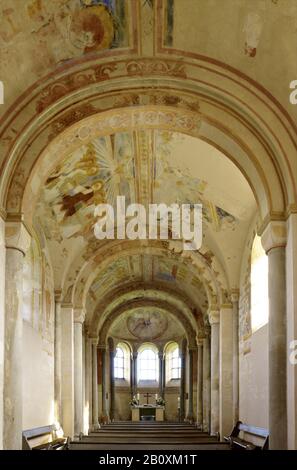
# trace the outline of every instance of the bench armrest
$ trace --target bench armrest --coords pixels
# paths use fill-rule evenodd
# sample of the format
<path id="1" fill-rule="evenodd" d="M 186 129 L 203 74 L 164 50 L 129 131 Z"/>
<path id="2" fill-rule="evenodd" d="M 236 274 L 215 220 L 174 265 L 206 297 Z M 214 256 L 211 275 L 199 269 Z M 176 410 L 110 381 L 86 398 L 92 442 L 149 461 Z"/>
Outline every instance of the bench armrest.
<path id="1" fill-rule="evenodd" d="M 255 450 L 259 448 L 259 447 L 251 443 L 252 442 L 244 441 L 243 439 L 237 438 L 233 438 L 231 441 L 231 446 L 238 446 L 246 450 Z"/>

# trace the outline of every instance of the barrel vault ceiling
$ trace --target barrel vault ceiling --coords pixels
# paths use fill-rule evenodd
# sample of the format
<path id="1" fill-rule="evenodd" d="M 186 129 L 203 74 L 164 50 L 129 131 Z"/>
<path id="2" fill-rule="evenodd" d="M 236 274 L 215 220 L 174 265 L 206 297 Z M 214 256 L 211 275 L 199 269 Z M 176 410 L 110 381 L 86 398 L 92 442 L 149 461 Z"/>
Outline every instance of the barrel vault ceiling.
<path id="1" fill-rule="evenodd" d="M 62 155 L 48 155 L 56 165 L 50 165 L 42 185 L 36 187 L 37 203 L 31 206 L 33 225 L 40 237 L 44 237 L 49 248 L 56 289 L 62 289 L 66 299 L 84 303 L 89 324 L 106 313 L 108 293 L 129 290 L 129 300 L 133 300 L 133 284 L 137 290 L 150 286 L 152 300 L 155 290 L 167 292 L 166 296 L 178 305 L 172 291 L 183 294 L 195 310 L 205 316 L 210 304 L 216 302 L 216 288 L 226 300 L 231 287 L 235 287 L 239 276 L 241 257 L 250 225 L 257 215 L 257 206 L 252 190 L 241 172 L 222 152 L 203 140 L 171 129 L 169 123 L 167 130 L 144 128 L 118 131 L 94 138 L 84 139 L 84 144 Z M 96 63 L 94 80 L 104 80 L 107 74 L 120 67 L 120 59 L 129 61 L 128 75 L 139 78 L 149 68 L 155 79 L 151 89 L 146 88 L 140 102 L 139 94 L 131 92 L 128 85 L 118 77 L 116 85 L 128 88 L 127 92 L 113 98 L 110 108 L 144 105 L 184 107 L 199 114 L 199 102 L 175 96 L 170 89 L 160 91 L 156 85 L 158 76 L 183 77 L 183 61 L 194 53 L 214 63 L 223 62 L 268 89 L 284 106 L 293 119 L 297 117 L 295 107 L 289 107 L 288 92 L 283 86 L 294 78 L 296 59 L 287 45 L 297 42 L 297 3 L 289 0 L 266 0 L 254 2 L 225 0 L 223 10 L 218 0 L 18 0 L 11 5 L 7 0 L 0 0 L 0 76 L 5 85 L 5 102 L 2 108 L 9 114 L 11 106 L 18 112 L 17 98 L 39 88 L 45 76 L 49 81 L 52 73 L 66 73 L 72 67 L 79 72 L 90 59 Z M 203 207 L 203 243 L 199 253 L 184 253 L 180 244 L 171 241 L 141 242 L 99 241 L 94 238 L 94 209 L 97 204 L 107 202 L 114 205 L 118 195 L 125 195 L 127 203 L 201 203 Z M 66 113 L 85 85 L 78 73 L 76 82 L 65 79 L 58 87 L 46 90 L 35 106 L 41 121 L 45 108 L 68 91 L 74 93 L 61 114 L 62 118 L 54 120 L 45 146 L 52 142 L 67 127 L 91 114 L 99 114 L 101 110 L 86 101 L 74 116 Z M 149 58 L 177 57 L 175 64 L 168 66 L 156 61 L 156 70 L 150 65 Z M 13 139 L 9 137 L 2 141 L 0 150 Z M 19 178 L 19 186 L 25 185 L 23 173 Z M 108 59 L 108 71 L 101 67 Z M 87 84 L 93 83 L 91 75 Z"/>

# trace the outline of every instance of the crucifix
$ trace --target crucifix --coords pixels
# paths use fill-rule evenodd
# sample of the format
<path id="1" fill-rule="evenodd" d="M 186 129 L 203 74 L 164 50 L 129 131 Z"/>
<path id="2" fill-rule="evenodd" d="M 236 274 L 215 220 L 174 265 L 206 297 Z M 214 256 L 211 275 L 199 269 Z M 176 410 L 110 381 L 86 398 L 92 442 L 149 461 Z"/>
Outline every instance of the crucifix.
<path id="1" fill-rule="evenodd" d="M 154 396 L 151 394 L 147 393 L 142 395 L 145 397 L 146 397 L 147 403 L 145 404 L 149 404 L 149 397 Z"/>

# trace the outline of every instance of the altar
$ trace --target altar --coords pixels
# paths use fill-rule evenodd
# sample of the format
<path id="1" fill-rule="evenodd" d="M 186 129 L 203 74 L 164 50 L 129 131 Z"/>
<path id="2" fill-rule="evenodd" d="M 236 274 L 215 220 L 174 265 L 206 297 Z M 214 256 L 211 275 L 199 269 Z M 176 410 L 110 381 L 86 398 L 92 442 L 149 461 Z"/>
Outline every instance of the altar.
<path id="1" fill-rule="evenodd" d="M 132 421 L 147 421 L 145 420 L 152 421 L 164 421 L 164 411 L 165 407 L 160 405 L 136 405 L 131 408 L 132 414 Z"/>

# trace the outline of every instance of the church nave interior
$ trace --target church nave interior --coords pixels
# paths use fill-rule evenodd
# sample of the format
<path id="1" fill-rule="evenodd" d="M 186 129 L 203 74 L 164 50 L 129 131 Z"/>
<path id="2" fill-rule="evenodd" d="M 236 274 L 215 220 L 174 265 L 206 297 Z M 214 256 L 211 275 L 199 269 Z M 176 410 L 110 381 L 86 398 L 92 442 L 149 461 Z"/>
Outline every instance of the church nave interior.
<path id="1" fill-rule="evenodd" d="M 0 0 L 0 79 L 4 82 L 5 98 L 0 111 L 0 449 L 22 449 L 22 432 L 51 424 L 71 439 L 73 448 L 122 449 L 151 443 L 152 449 L 173 445 L 174 438 L 181 448 L 229 448 L 224 441 L 238 421 L 268 430 L 270 449 L 297 449 L 297 374 L 293 355 L 297 328 L 297 151 L 296 107 L 289 103 L 289 84 L 295 77 L 297 3 L 293 0 L 223 0 L 12 0 L 8 10 L 5 0 Z M 186 249 L 182 239 L 174 238 L 173 222 L 170 218 L 168 238 L 115 237 L 102 240 L 95 237 L 96 206 L 109 203 L 115 209 L 119 195 L 125 197 L 126 205 L 138 204 L 147 209 L 152 204 L 202 206 L 202 239 L 200 249 Z M 257 444 L 259 439 L 246 433 L 247 440 Z M 125 432 L 129 434 L 132 444 L 125 441 Z"/>

